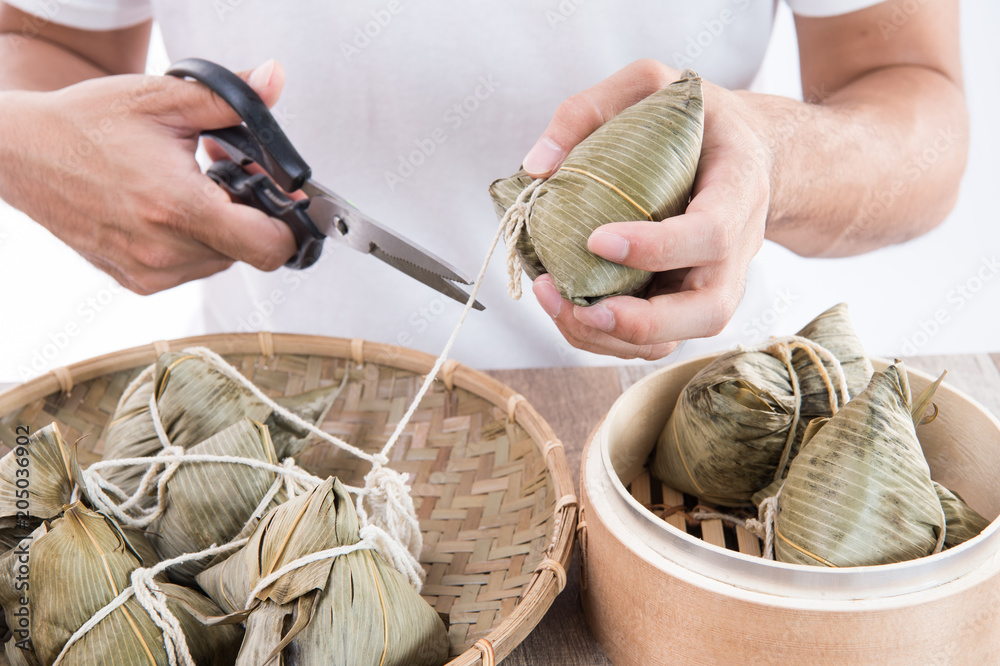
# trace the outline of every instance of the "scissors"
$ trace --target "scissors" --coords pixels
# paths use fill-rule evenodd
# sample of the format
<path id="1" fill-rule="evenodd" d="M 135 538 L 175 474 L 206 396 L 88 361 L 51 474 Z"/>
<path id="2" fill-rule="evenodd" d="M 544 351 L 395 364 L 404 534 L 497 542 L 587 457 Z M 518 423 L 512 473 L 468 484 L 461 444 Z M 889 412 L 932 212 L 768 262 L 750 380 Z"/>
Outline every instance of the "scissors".
<path id="1" fill-rule="evenodd" d="M 265 104 L 252 88 L 228 69 L 207 60 L 193 58 L 179 61 L 171 66 L 166 73 L 180 78 L 191 78 L 207 86 L 235 110 L 244 123 L 227 128 L 203 131 L 202 136 L 212 137 L 232 159 L 215 161 L 206 173 L 238 202 L 257 208 L 288 225 L 296 240 L 297 252 L 284 266 L 296 269 L 306 269 L 319 259 L 324 241 L 329 238 L 339 241 L 358 251 L 372 255 L 396 269 L 451 298 L 465 304 L 469 296 L 454 283 L 466 285 L 471 283 L 451 265 L 372 219 L 342 197 L 312 179 L 311 170 L 281 129 Z M 266 173 L 251 174 L 243 168 L 251 163 L 257 163 Z M 285 193 L 300 191 L 308 197 L 296 202 Z M 485 307 L 476 301 L 473 307 L 481 311 Z"/>

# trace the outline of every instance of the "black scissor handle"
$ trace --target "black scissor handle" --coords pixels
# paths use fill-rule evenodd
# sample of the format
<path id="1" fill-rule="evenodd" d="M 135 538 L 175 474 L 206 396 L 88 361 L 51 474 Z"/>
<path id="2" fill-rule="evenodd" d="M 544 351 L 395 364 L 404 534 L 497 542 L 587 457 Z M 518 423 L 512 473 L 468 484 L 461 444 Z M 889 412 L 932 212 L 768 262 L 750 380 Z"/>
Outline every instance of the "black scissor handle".
<path id="1" fill-rule="evenodd" d="M 302 269 L 307 268 L 316 262 L 320 257 L 325 236 L 318 230 L 307 213 L 309 200 L 294 201 L 278 188 L 272 180 L 262 173 L 250 174 L 239 165 L 229 160 L 219 160 L 211 165 L 207 172 L 208 176 L 241 203 L 261 210 L 270 216 L 279 219 L 289 226 L 296 240 L 297 248 L 296 254 L 285 263 L 288 268 Z"/>
<path id="2" fill-rule="evenodd" d="M 258 163 L 287 192 L 297 191 L 311 176 L 311 170 L 281 129 L 265 104 L 253 89 L 235 74 L 220 65 L 202 59 L 192 58 L 179 61 L 169 68 L 166 74 L 182 78 L 189 77 L 207 86 L 233 108 L 245 124 L 218 130 L 206 131 L 202 134 L 216 139 L 233 159 L 243 164 L 252 161 Z"/>

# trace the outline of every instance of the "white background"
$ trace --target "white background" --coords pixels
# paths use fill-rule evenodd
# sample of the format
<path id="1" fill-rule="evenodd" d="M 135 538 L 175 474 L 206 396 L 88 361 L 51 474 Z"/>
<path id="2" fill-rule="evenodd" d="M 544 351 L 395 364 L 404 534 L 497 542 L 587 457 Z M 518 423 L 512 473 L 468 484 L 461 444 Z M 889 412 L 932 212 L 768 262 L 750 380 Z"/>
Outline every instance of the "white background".
<path id="1" fill-rule="evenodd" d="M 738 335 L 750 344 L 771 334 L 792 332 L 821 310 L 837 301 L 848 301 L 856 326 L 869 351 L 880 356 L 1000 351 L 1000 279 L 995 262 L 1000 256 L 1000 223 L 994 196 L 1000 171 L 994 162 L 1000 146 L 997 109 L 1000 105 L 1000 51 L 994 31 L 1000 23 L 1000 4 L 984 0 L 966 0 L 962 5 L 962 41 L 967 93 L 971 119 L 971 151 L 959 202 L 947 221 L 932 233 L 909 243 L 850 259 L 805 260 L 768 243 L 753 264 L 771 269 L 751 276 L 752 288 L 743 307 L 760 314 L 759 323 L 744 324 Z M 123 290 L 26 217 L 0 203 L 0 382 L 25 380 L 61 365 L 124 348 L 203 332 L 199 286 L 187 285 L 150 297 L 139 297 Z M 794 32 L 788 9 L 782 4 L 775 35 L 755 90 L 800 97 Z M 157 73 L 167 66 L 160 46 L 155 43 L 149 69 Z M 495 215 L 486 203 L 483 218 Z"/>

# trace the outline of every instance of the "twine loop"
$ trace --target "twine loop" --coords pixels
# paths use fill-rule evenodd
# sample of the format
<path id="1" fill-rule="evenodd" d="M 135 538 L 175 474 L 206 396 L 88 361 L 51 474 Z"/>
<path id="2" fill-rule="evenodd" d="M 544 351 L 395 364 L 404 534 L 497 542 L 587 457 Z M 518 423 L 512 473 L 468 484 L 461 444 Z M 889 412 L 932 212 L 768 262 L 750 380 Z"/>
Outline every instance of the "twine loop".
<path id="1" fill-rule="evenodd" d="M 545 183 L 545 179 L 536 179 L 523 189 L 514 202 L 507 210 L 501 220 L 501 226 L 503 238 L 506 248 L 506 264 L 508 276 L 508 295 L 515 300 L 519 300 L 522 294 L 521 283 L 521 273 L 523 269 L 523 264 L 517 250 L 517 239 L 528 224 L 535 202 L 539 196 L 541 183 Z"/>

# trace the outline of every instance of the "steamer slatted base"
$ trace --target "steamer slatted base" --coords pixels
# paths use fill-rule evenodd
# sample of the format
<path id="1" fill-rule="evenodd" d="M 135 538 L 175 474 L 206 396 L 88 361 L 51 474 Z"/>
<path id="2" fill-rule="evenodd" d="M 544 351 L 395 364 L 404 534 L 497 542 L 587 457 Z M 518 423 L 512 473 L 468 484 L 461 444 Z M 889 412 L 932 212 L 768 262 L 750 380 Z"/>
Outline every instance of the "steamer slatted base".
<path id="1" fill-rule="evenodd" d="M 680 512 L 662 516 L 666 523 L 681 531 L 686 532 L 712 545 L 753 556 L 761 556 L 761 544 L 759 539 L 739 524 L 735 526 L 718 519 L 705 520 L 693 525 L 689 524 Z M 626 487 L 631 495 L 643 506 L 651 509 L 655 514 L 660 515 L 659 508 L 682 507 L 690 511 L 699 504 L 696 498 L 686 495 L 657 481 L 646 468 Z M 722 512 L 733 510 L 723 509 Z"/>
<path id="2" fill-rule="evenodd" d="M 490 664 L 506 656 L 535 626 L 565 584 L 565 567 L 570 559 L 576 520 L 576 496 L 560 442 L 533 408 L 506 386 L 465 366 L 448 363 L 395 447 L 389 467 L 410 474 L 413 496 L 425 541 L 421 561 L 428 575 L 422 594 L 447 623 L 454 664 Z M 368 452 L 377 452 L 387 441 L 434 362 L 431 356 L 387 345 L 322 337 L 260 334 L 199 337 L 135 348 L 61 369 L 0 395 L 0 454 L 8 451 L 17 426 L 28 425 L 32 432 L 56 420 L 68 442 L 79 440 L 78 455 L 84 466 L 102 458 L 104 430 L 127 384 L 162 352 L 194 346 L 211 347 L 272 397 L 291 395 L 322 386 L 339 384 L 347 374 L 347 384 L 320 427 Z M 361 484 L 369 465 L 360 459 L 320 442 L 309 447 L 296 459 L 306 469 L 319 476 L 336 475 L 349 484 Z"/>

